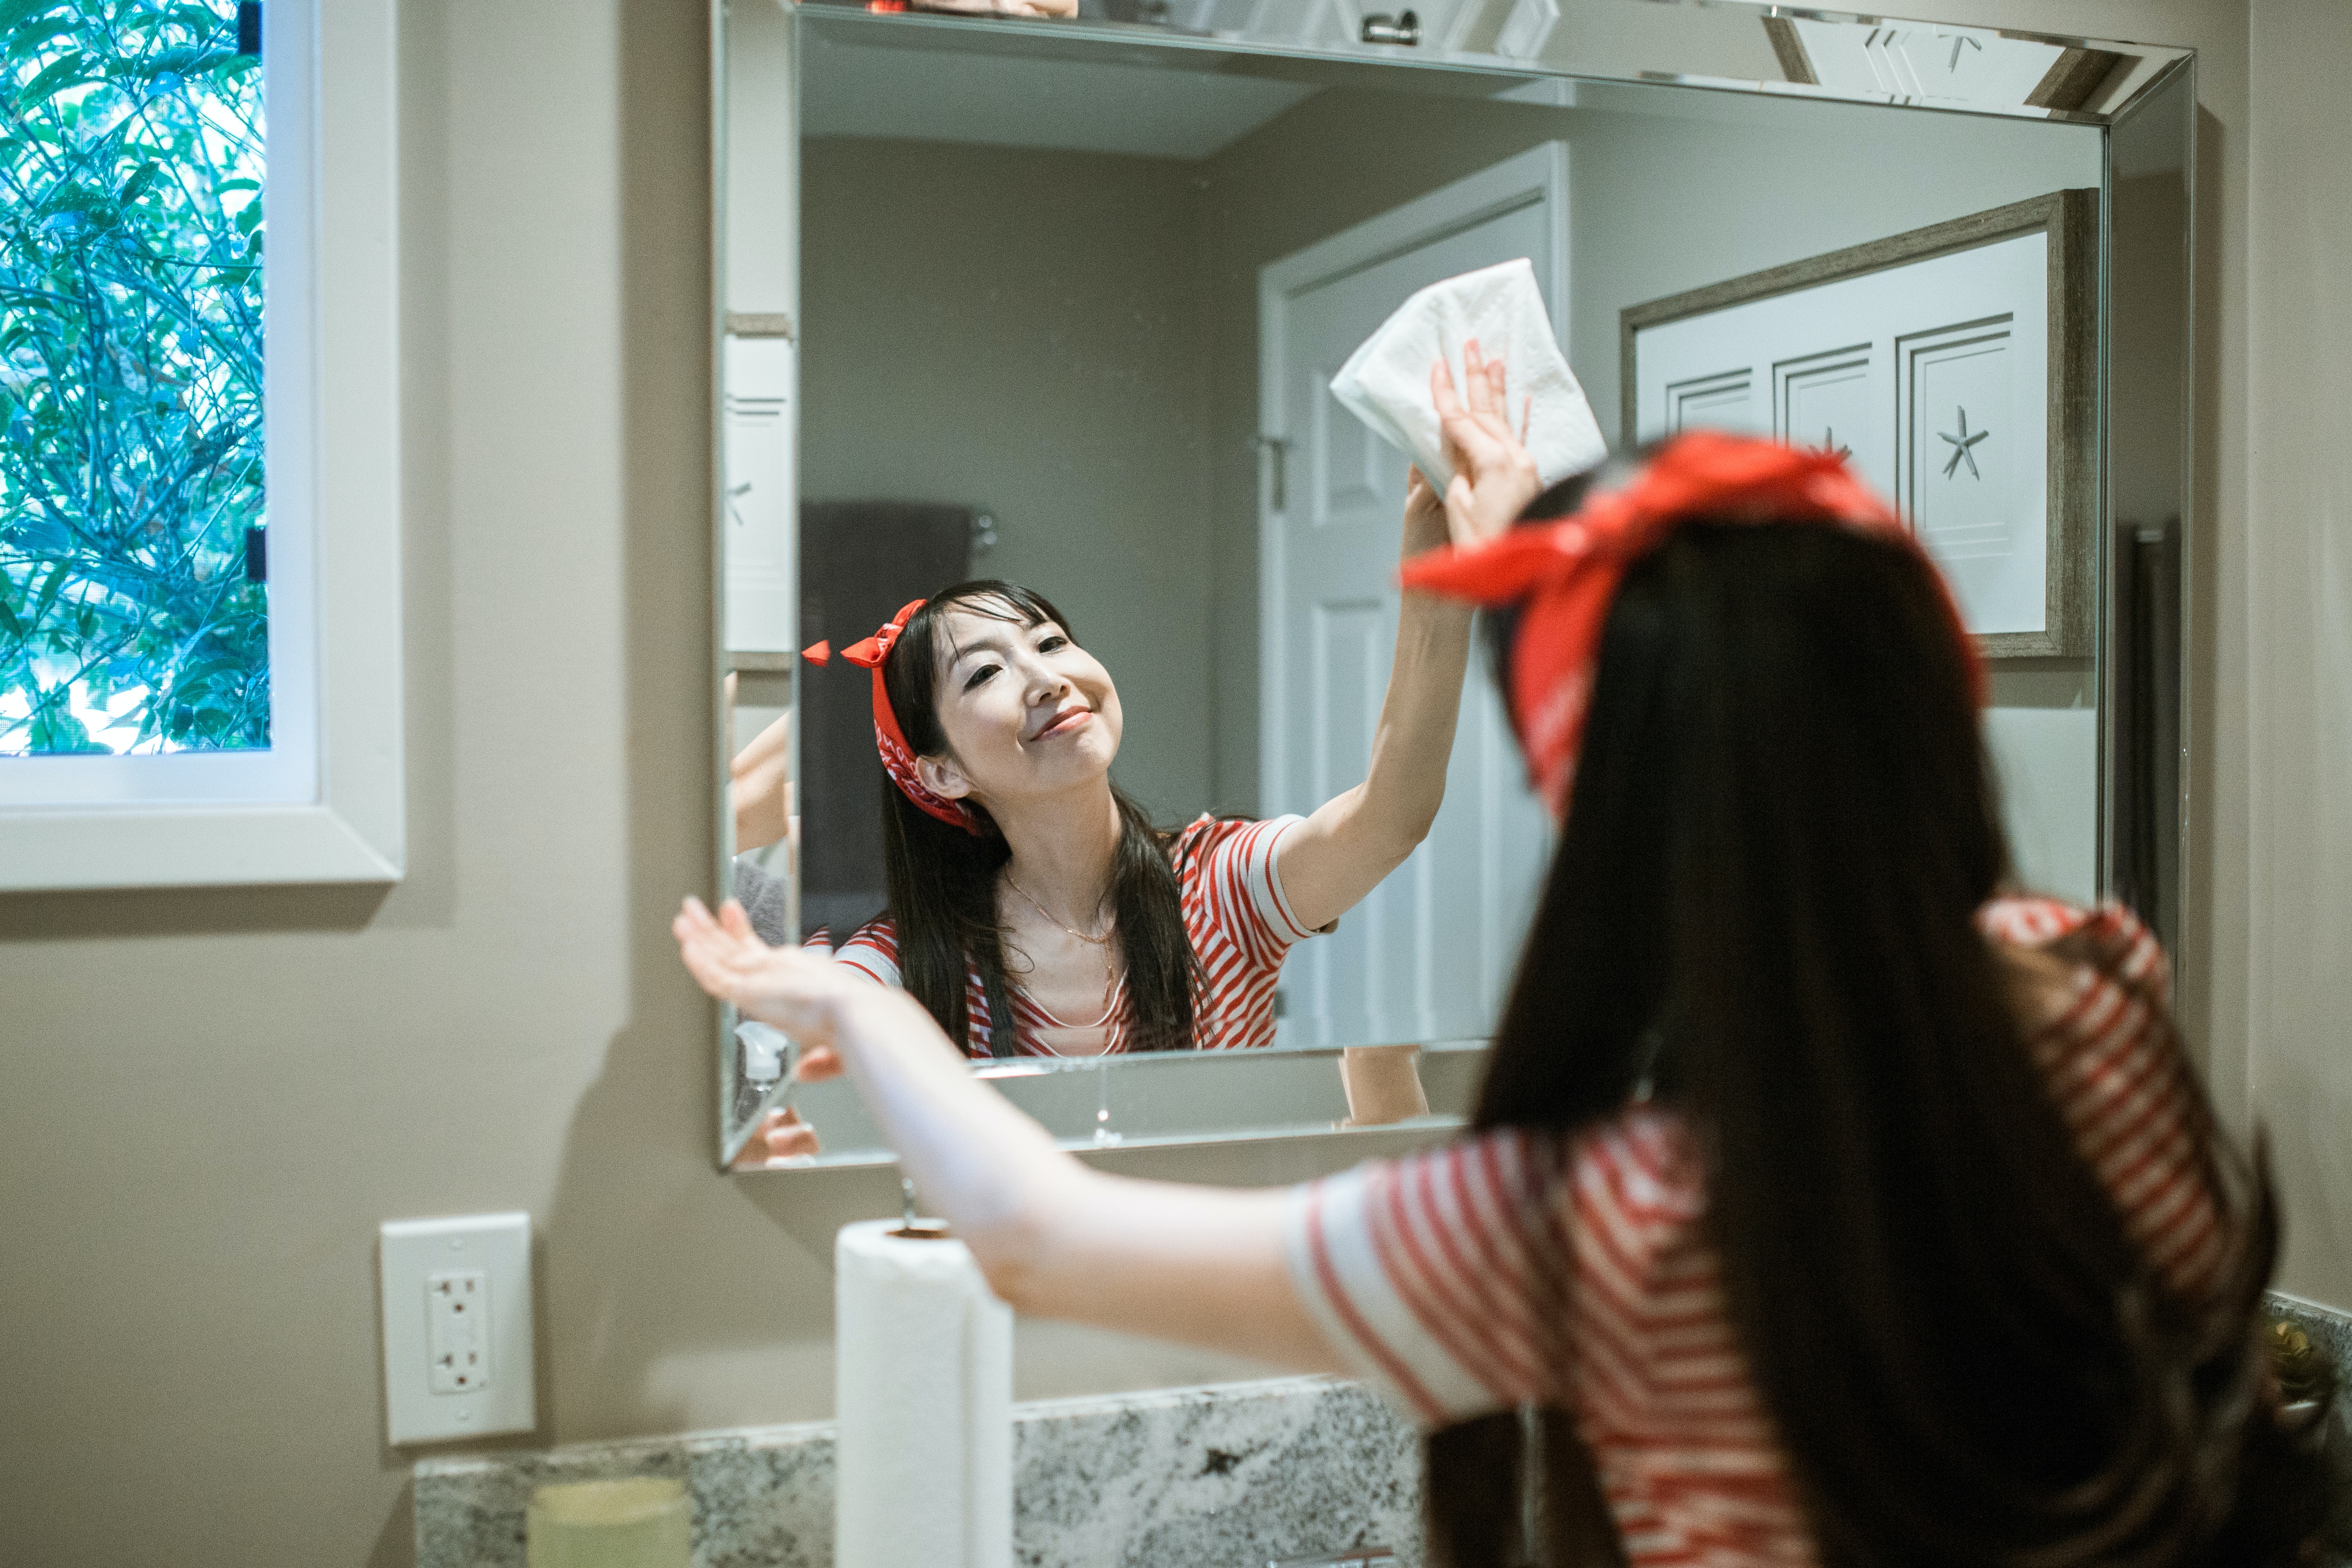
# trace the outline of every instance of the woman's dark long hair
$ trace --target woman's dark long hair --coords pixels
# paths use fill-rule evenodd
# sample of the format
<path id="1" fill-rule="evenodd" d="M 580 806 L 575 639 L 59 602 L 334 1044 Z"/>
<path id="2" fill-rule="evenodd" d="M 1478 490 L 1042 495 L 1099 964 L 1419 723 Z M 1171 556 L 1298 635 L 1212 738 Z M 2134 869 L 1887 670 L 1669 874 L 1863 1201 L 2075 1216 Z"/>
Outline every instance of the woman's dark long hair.
<path id="1" fill-rule="evenodd" d="M 896 927 L 901 980 L 961 1047 L 970 1049 L 966 963 L 979 971 L 988 1007 L 992 1055 L 1015 1055 L 1014 1031 L 996 901 L 998 874 L 1012 852 L 984 808 L 971 802 L 983 830 L 978 837 L 933 817 L 910 802 L 885 775 L 883 799 L 887 913 Z M 1129 1050 L 1181 1049 L 1192 1044 L 1197 963 L 1182 918 L 1180 884 L 1169 855 L 1172 836 L 1155 828 L 1140 806 L 1114 784 L 1110 787 L 1121 824 L 1109 895 L 1131 1009 L 1126 1037 Z M 950 750 L 935 706 L 945 614 L 950 608 L 1033 626 L 1051 621 L 1076 642 L 1076 629 L 1052 604 L 1028 588 L 996 580 L 973 580 L 934 594 L 908 621 L 883 668 L 886 689 L 908 746 L 918 755 L 939 755 Z"/>
<path id="2" fill-rule="evenodd" d="M 2154 1274 L 2073 1138 L 2023 1040 L 2001 965 L 1974 920 L 2008 874 L 2003 837 L 1966 667 L 1930 564 L 1901 542 L 1822 525 L 1692 522 L 1628 572 L 1608 620 L 1563 835 L 1498 1033 L 1475 1123 L 1570 1137 L 1650 1091 L 1687 1116 L 1702 1146 L 1727 1311 L 1828 1568 L 2053 1568 L 2292 1563 L 2326 1506 L 2308 1436 L 2278 1415 L 2255 1330 L 2277 1237 L 2267 1175 L 2231 1152 L 2198 1100 L 2234 1247 L 2225 1286 L 2210 1300 L 2187 1302 Z M 1536 1501 L 1554 1568 L 1622 1560 L 1586 1454 L 1563 1412 L 1550 1412 L 1531 1465 L 1515 1415 L 1462 1425 L 1431 1440 L 1431 1498 L 1439 1546 L 1458 1568 L 1518 1560 L 1520 1504 Z M 1541 1322 L 1563 1333 L 1567 1263 L 1555 1259 Z M 1562 516 L 1574 495 L 1541 497 L 1529 516 Z M 1534 1500 L 1517 1490 L 1528 1470 L 1544 1477 Z"/>

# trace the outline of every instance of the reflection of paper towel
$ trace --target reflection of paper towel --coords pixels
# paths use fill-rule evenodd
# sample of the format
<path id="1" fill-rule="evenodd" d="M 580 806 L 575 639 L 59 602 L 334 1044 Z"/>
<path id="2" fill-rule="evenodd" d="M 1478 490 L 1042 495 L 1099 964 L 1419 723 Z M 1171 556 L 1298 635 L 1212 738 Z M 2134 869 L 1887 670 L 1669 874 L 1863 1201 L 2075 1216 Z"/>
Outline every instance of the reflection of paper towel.
<path id="1" fill-rule="evenodd" d="M 1442 353 L 1463 389 L 1465 344 L 1475 338 L 1488 360 L 1500 354 L 1506 362 L 1507 410 L 1515 430 L 1526 417 L 1525 440 L 1546 485 L 1593 467 L 1606 456 L 1606 447 L 1585 395 L 1559 352 L 1528 259 L 1521 258 L 1436 283 L 1412 295 L 1349 358 L 1331 383 L 1333 395 L 1377 434 L 1408 454 L 1440 492 L 1450 483 L 1430 381 L 1432 367 Z"/>
<path id="2" fill-rule="evenodd" d="M 834 1561 L 846 1568 L 1009 1568 L 1012 1562 L 1012 1310 L 992 1296 L 968 1249 L 958 1240 L 895 1237 L 899 1220 L 845 1226 L 836 1238 L 836 1500 Z"/>

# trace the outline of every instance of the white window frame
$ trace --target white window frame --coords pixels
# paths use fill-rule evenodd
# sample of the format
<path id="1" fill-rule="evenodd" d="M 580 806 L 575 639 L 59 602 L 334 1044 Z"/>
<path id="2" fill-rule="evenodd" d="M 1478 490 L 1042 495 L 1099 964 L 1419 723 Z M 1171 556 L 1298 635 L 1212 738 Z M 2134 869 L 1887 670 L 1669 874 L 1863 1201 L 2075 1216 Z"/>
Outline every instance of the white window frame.
<path id="1" fill-rule="evenodd" d="M 398 881 L 405 866 L 402 702 L 395 0 L 267 0 L 263 11 L 269 246 L 266 267 L 265 453 L 268 501 L 272 746 L 268 752 L 0 758 L 0 889 Z"/>

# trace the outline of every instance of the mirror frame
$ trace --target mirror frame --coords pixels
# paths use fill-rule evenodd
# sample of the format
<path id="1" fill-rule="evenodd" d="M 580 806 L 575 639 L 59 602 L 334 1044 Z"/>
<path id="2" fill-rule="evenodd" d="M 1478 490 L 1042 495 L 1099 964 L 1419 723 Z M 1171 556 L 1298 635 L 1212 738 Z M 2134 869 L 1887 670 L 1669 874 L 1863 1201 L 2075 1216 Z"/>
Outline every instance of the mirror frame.
<path id="1" fill-rule="evenodd" d="M 729 671 L 790 666 L 790 656 L 730 654 L 726 646 L 726 416 L 722 370 L 729 334 L 730 118 L 729 5 L 778 5 L 790 24 L 857 32 L 862 41 L 1156 63 L 1187 53 L 1245 73 L 1257 59 L 1320 63 L 1339 79 L 1376 81 L 1400 68 L 1801 98 L 1874 106 L 1893 112 L 1981 114 L 2098 126 L 2105 152 L 2097 247 L 2098 538 L 2092 678 L 2100 695 L 2097 856 L 2101 895 L 2132 903 L 2173 952 L 2178 979 L 2192 770 L 2188 660 L 2196 614 L 2187 563 L 2196 559 L 2191 405 L 2196 54 L 2189 48 L 1927 23 L 1940 39 L 2021 40 L 2063 50 L 2037 95 L 2067 72 L 2083 94 L 2076 108 L 1947 99 L 1722 74 L 1723 60 L 1749 58 L 1760 26 L 1786 74 L 1814 74 L 1801 49 L 1790 50 L 1794 25 L 1847 31 L 1807 34 L 1823 48 L 1864 50 L 1888 23 L 1878 17 L 1718 0 L 1560 0 L 1564 25 L 1603 17 L 1608 26 L 1548 26 L 1511 53 L 1513 0 L 1465 0 L 1433 48 L 1288 36 L 1270 28 L 1188 34 L 1155 25 L 898 14 L 870 16 L 850 0 L 710 0 L 713 282 L 709 333 L 713 435 L 708 519 L 712 555 L 710 697 L 719 800 L 713 885 L 730 887 L 735 847 L 726 799 Z M 1240 1121 L 1103 1141 L 1066 1131 L 1066 1148 L 1158 1147 L 1301 1137 L 1356 1138 L 1370 1153 L 1383 1133 L 1426 1136 L 1463 1124 L 1464 1114 L 1442 1112 L 1381 1128 L 1355 1129 L 1331 1119 L 1274 1127 Z M 1050 1123 L 1066 1119 L 1070 1086 L 1083 1076 L 1108 1098 L 1111 1067 L 1167 1069 L 1171 1064 L 1139 1058 L 1054 1068 L 1024 1060 L 979 1069 Z M 747 1093 L 732 1008 L 718 1008 L 717 1165 L 726 1172 L 768 1098 Z M 2117 656 L 2118 632 L 2152 600 L 2157 607 L 2149 659 L 2129 669 Z M 789 1168 L 838 1169 L 894 1163 L 887 1150 L 861 1149 Z M 1484 1052 L 1484 1042 L 1433 1042 L 1425 1049 L 1455 1058 Z M 1230 1071 L 1242 1063 L 1204 1052 L 1176 1058 Z M 757 317 L 757 335 L 790 334 L 793 321 Z M 1282 1050 L 1288 1065 L 1339 1050 Z M 797 477 L 797 381 L 789 431 Z M 2133 476 L 2124 516 L 2115 475 Z M 802 776 L 795 721 L 791 772 Z M 799 889 L 790 887 L 796 931 Z M 1483 51 L 1457 45 L 1486 37 Z"/>

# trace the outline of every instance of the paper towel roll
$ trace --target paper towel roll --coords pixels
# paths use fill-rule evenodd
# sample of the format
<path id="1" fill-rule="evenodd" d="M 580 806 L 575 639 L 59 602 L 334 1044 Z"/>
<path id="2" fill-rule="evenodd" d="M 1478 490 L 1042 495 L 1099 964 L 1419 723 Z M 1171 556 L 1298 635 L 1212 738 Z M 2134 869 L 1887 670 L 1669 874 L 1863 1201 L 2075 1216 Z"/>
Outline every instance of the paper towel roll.
<path id="1" fill-rule="evenodd" d="M 951 1238 L 908 1238 L 898 1220 L 845 1226 L 836 1237 L 836 1456 L 835 1562 L 847 1568 L 1010 1568 L 1012 1561 L 1012 1311 L 993 1296 L 966 1247 Z"/>

